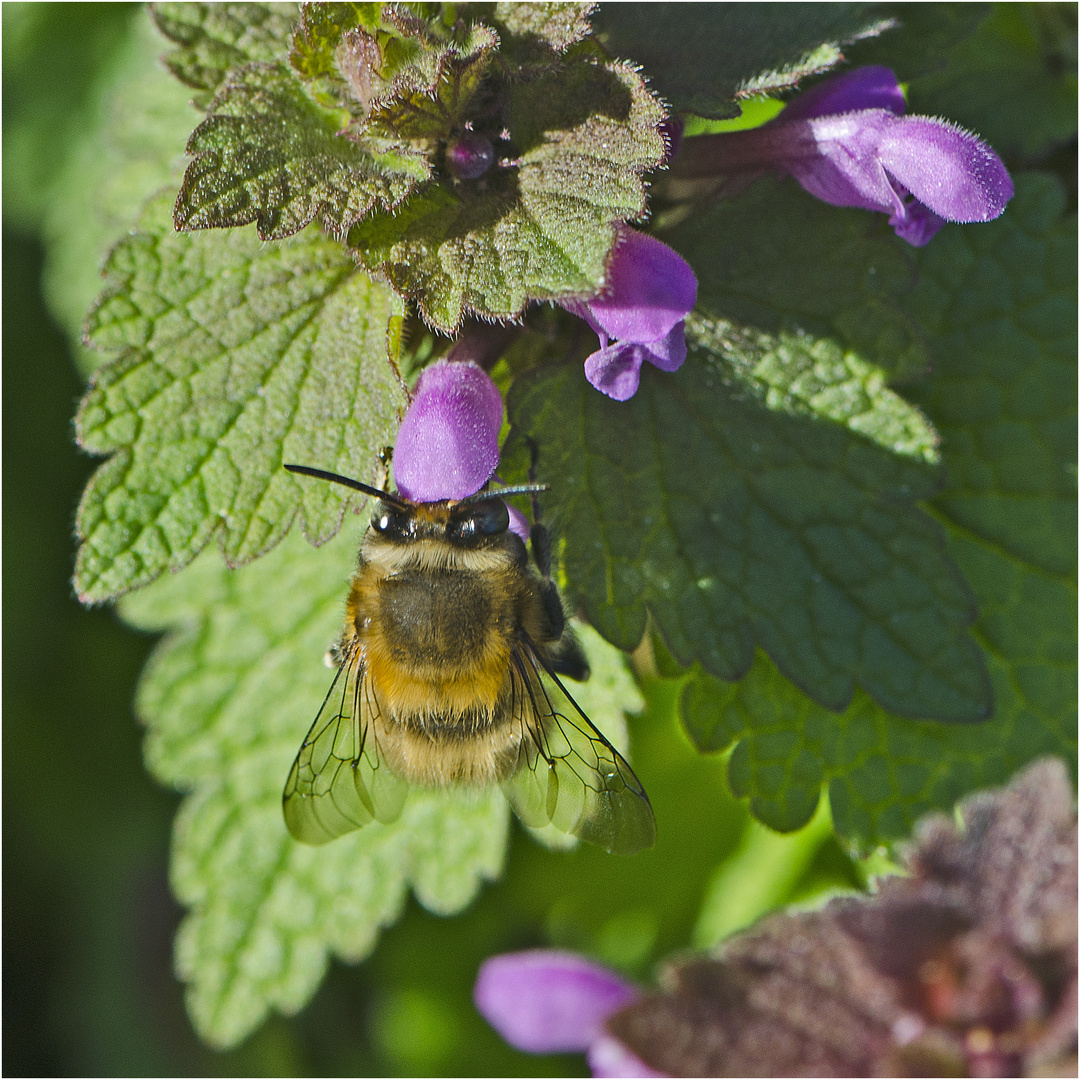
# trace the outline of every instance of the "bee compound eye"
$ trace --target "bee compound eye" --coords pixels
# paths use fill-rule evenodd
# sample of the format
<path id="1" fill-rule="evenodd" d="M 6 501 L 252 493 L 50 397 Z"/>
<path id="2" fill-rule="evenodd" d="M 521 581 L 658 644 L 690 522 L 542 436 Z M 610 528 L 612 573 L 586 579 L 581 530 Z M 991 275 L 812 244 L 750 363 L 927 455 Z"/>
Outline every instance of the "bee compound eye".
<path id="1" fill-rule="evenodd" d="M 489 499 L 469 507 L 467 513 L 451 521 L 448 531 L 449 539 L 453 542 L 464 544 L 475 543 L 485 538 L 498 535 L 506 531 L 509 526 L 509 512 L 504 502 L 500 499 Z"/>
<path id="2" fill-rule="evenodd" d="M 509 512 L 507 506 L 501 499 L 495 498 L 482 503 L 474 516 L 476 532 L 481 535 L 492 536 L 506 531 L 509 526 Z"/>
<path id="3" fill-rule="evenodd" d="M 384 504 L 380 504 L 371 520 L 371 527 L 381 534 L 392 537 L 403 536 L 408 532 L 410 518 L 398 510 Z"/>

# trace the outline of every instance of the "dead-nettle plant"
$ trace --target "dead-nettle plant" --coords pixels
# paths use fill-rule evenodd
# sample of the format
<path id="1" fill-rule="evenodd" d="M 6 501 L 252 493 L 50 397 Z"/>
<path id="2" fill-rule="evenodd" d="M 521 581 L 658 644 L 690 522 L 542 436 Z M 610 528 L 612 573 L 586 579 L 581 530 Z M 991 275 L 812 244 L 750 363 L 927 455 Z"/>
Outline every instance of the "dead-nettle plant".
<path id="1" fill-rule="evenodd" d="M 905 28 L 877 5 L 652 5 L 658 31 L 630 4 L 152 4 L 167 64 L 201 109 L 178 186 L 151 195 L 105 262 L 106 287 L 87 318 L 86 341 L 104 353 L 77 416 L 79 445 L 104 457 L 79 505 L 76 589 L 86 603 L 116 601 L 130 623 L 166 633 L 138 691 L 151 771 L 186 794 L 174 837 L 172 885 L 188 910 L 177 948 L 194 1024 L 215 1045 L 236 1044 L 273 1008 L 292 1013 L 312 997 L 330 956 L 365 956 L 411 890 L 432 911 L 457 912 L 502 868 L 511 805 L 544 843 L 571 834 L 625 852 L 653 841 L 652 810 L 630 766 L 624 718 L 642 702 L 623 655 L 649 636 L 662 670 L 680 679 L 684 729 L 702 751 L 730 750 L 728 779 L 761 822 L 790 831 L 809 821 L 826 786 L 837 833 L 859 852 L 904 836 L 918 815 L 1006 777 L 1040 752 L 1066 752 L 1072 738 L 1058 627 L 1072 603 L 1056 461 L 1072 453 L 1057 414 L 1069 365 L 1067 320 L 1031 317 L 1032 305 L 1068 302 L 1073 273 L 1061 190 L 1043 174 L 1011 178 L 991 147 L 946 119 L 911 114 L 887 52 L 908 64 L 934 20 Z M 754 129 L 720 130 L 751 97 L 782 98 L 783 112 Z M 1028 438 L 1010 445 L 1002 425 L 1021 409 Z M 361 563 L 341 631 L 348 582 L 368 522 Z M 327 699 L 322 655 L 343 671 Z M 485 745 L 483 769 L 461 755 L 463 744 Z M 990 323 L 1016 346 L 1003 352 L 987 341 Z M 1024 524 L 1009 524 L 1016 495 L 1028 500 Z M 557 679 L 593 673 L 567 693 Z"/>

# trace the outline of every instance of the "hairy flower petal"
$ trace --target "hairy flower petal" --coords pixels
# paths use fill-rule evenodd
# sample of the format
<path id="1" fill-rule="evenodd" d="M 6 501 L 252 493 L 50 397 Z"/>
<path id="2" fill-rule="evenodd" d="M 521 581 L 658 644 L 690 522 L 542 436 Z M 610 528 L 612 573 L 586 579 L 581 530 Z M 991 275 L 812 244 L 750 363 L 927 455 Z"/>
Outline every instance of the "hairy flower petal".
<path id="1" fill-rule="evenodd" d="M 490 957 L 481 967 L 474 991 L 474 1001 L 479 1011 L 507 1042 L 521 1050 L 534 1053 L 583 1052 L 601 1035 L 603 1022 L 608 1015 L 637 999 L 637 989 L 607 969 L 573 954 L 547 950 L 533 950 Z"/>
<path id="2" fill-rule="evenodd" d="M 998 217 L 1014 192 L 1013 184 L 1002 162 L 988 146 L 972 134 L 939 119 L 915 116 L 894 119 L 883 128 L 877 154 L 884 168 L 922 203 L 941 218 L 959 222 L 985 222 Z"/>
<path id="3" fill-rule="evenodd" d="M 492 475 L 499 461 L 498 437 L 503 415 L 502 397 L 489 376 L 476 363 L 451 361 L 434 364 L 422 373 L 413 400 L 401 424 L 394 453 L 394 472 L 398 490 L 408 498 L 421 502 L 463 498 L 478 491 Z"/>
<path id="4" fill-rule="evenodd" d="M 788 104 L 781 115 L 785 121 L 870 109 L 885 109 L 898 116 L 904 115 L 906 104 L 903 92 L 892 71 L 884 66 L 870 65 L 854 69 L 827 80 L 801 93 Z"/>

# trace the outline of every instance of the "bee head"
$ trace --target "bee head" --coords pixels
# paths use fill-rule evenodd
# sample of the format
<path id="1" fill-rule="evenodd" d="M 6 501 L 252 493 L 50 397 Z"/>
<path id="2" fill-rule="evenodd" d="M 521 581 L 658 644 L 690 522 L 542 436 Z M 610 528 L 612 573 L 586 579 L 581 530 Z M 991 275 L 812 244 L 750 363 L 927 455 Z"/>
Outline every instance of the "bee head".
<path id="1" fill-rule="evenodd" d="M 371 521 L 372 530 L 394 543 L 406 543 L 426 537 L 439 537 L 458 547 L 469 548 L 481 547 L 506 533 L 510 524 L 509 510 L 502 497 L 518 494 L 534 494 L 547 490 L 547 485 L 531 483 L 482 491 L 458 501 L 418 503 L 336 474 L 305 466 L 287 464 L 283 467 L 292 472 L 338 483 L 377 498 L 379 502 Z"/>

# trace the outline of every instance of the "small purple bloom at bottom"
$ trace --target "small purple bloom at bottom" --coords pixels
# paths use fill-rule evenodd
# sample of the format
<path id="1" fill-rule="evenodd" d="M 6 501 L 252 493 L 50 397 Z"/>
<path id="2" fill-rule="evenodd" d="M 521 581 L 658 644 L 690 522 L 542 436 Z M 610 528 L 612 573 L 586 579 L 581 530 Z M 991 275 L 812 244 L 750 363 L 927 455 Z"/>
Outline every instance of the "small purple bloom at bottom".
<path id="1" fill-rule="evenodd" d="M 574 954 L 552 950 L 533 950 L 490 957 L 481 967 L 474 990 L 474 1000 L 479 1011 L 509 1044 L 528 1053 L 586 1052 L 594 1077 L 655 1077 L 664 1075 L 650 1069 L 603 1028 L 608 1016 L 640 998 L 638 988 L 602 966 Z"/>

